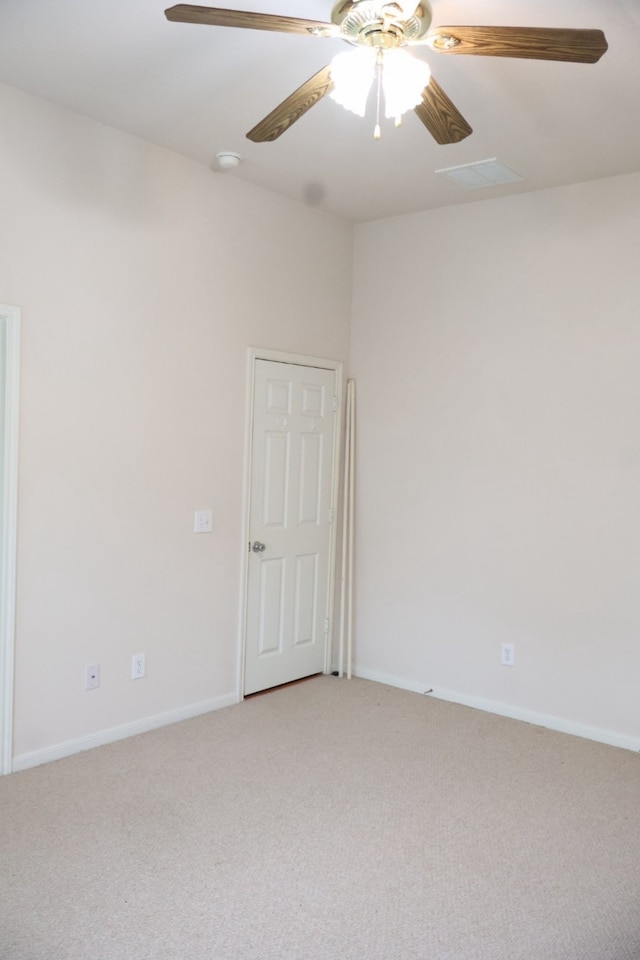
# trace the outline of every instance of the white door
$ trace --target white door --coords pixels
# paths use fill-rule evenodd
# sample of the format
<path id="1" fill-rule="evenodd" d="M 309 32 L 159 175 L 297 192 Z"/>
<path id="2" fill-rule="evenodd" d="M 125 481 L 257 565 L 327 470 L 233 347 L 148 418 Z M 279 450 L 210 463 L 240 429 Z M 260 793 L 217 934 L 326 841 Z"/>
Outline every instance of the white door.
<path id="1" fill-rule="evenodd" d="M 334 508 L 333 498 L 337 419 L 337 370 L 259 359 L 255 359 L 250 491 L 244 692 L 248 694 L 329 669 L 327 654 L 330 619 Z"/>

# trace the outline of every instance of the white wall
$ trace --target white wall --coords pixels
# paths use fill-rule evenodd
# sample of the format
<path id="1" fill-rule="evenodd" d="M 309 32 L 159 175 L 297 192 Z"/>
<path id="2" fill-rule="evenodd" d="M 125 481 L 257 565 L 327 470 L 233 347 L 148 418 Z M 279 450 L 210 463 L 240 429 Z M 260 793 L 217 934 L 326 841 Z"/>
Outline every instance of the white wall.
<path id="1" fill-rule="evenodd" d="M 248 345 L 347 359 L 351 287 L 351 229 L 349 225 L 12 90 L 0 87 L 0 211 L 0 301 L 22 306 L 19 552 L 14 730 L 17 762 L 169 712 L 234 698 L 236 683 L 246 349 Z M 640 670 L 639 359 L 640 175 L 361 225 L 356 231 L 351 371 L 358 381 L 358 521 L 356 670 L 474 703 L 624 740 L 640 738 L 636 685 Z M 193 509 L 214 509 L 214 535 L 193 536 Z M 94 660 L 103 665 L 100 690 L 84 692 L 84 666 Z M 147 653 L 146 680 L 129 680 L 131 654 Z M 500 642 L 515 643 L 516 667 L 499 665 Z"/>
<path id="2" fill-rule="evenodd" d="M 640 174 L 506 199 L 497 199 L 359 226 L 356 230 L 351 372 L 358 382 L 358 502 L 356 671 L 477 704 L 640 747 L 640 598 Z M 515 643 L 516 666 L 500 666 L 500 643 Z"/>
<path id="3" fill-rule="evenodd" d="M 0 301 L 22 307 L 22 371 L 14 750 L 17 759 L 166 712 L 232 697 L 236 691 L 246 352 L 249 345 L 338 359 L 347 358 L 351 283 L 351 226 L 339 221 L 3 86 L 0 90 L 2 137 L 0 145 Z M 214 509 L 213 535 L 193 535 L 193 510 L 201 506 Z M 95 660 L 103 667 L 100 690 L 84 692 L 84 667 Z M 146 652 L 147 678 L 134 682 L 129 679 L 131 655 Z"/>

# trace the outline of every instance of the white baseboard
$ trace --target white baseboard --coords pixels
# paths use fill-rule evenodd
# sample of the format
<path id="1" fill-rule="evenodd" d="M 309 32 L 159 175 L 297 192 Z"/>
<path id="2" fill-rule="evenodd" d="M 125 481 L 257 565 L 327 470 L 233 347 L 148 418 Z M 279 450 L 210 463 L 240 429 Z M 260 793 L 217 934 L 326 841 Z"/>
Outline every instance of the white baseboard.
<path id="1" fill-rule="evenodd" d="M 12 772 L 16 772 L 59 759 L 99 746 L 107 744 L 226 707 L 237 704 L 240 700 L 238 693 L 231 693 L 124 724 L 82 737 L 57 744 L 42 749 L 14 756 L 11 768 Z"/>
<path id="2" fill-rule="evenodd" d="M 636 752 L 640 752 L 640 740 L 617 732 L 576 722 L 556 716 L 520 708 L 501 702 L 471 696 L 442 688 L 431 688 L 427 685 L 357 667 L 353 669 L 354 676 L 423 694 L 427 694 L 431 697 L 455 703 L 524 722 Z"/>

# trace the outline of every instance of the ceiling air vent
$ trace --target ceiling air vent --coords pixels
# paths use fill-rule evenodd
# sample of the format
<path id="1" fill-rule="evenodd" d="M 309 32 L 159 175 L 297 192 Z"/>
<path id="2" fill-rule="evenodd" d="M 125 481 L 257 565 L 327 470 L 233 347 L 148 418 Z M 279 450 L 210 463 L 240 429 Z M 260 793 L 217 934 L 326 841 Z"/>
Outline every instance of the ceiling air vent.
<path id="1" fill-rule="evenodd" d="M 491 187 L 523 181 L 523 177 L 499 162 L 496 158 L 485 160 L 467 164 L 436 170 L 437 174 L 446 178 L 469 190 Z"/>

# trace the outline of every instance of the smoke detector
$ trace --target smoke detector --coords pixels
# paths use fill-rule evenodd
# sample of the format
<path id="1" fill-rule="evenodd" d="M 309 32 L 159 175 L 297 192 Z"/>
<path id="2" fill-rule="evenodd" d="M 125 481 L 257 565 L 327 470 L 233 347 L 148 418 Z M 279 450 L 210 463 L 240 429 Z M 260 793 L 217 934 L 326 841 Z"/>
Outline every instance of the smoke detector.
<path id="1" fill-rule="evenodd" d="M 216 154 L 216 158 L 219 170 L 228 171 L 237 168 L 241 160 L 240 154 L 229 151 L 221 151 Z"/>

